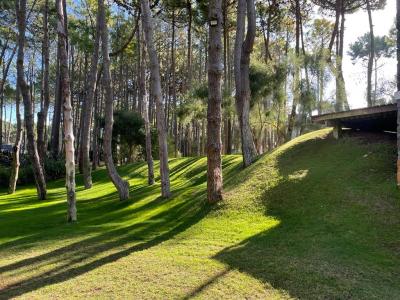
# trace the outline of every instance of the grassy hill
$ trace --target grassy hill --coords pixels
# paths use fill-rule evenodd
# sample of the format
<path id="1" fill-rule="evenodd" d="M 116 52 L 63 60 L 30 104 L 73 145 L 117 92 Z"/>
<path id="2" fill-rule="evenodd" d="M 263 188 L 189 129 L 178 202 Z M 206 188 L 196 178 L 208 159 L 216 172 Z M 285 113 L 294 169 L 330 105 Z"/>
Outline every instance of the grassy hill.
<path id="1" fill-rule="evenodd" d="M 160 186 L 147 187 L 145 163 L 123 167 L 119 170 L 131 183 L 131 200 L 121 203 L 104 170 L 94 172 L 94 188 L 84 191 L 78 177 L 78 224 L 70 225 L 65 223 L 65 190 L 63 181 L 49 183 L 49 199 L 41 202 L 36 199 L 35 188 L 24 188 L 12 196 L 0 191 L 0 299 L 20 296 L 27 299 L 42 298 L 136 298 L 146 299 L 225 298 L 389 299 L 400 298 L 400 197 L 394 183 L 395 173 L 395 144 L 382 138 L 377 142 L 367 138 L 349 137 L 337 141 L 329 137 L 330 130 L 321 130 L 303 136 L 262 157 L 251 167 L 242 171 L 240 156 L 225 156 L 223 164 L 224 170 L 225 202 L 210 208 L 205 202 L 206 158 L 184 158 L 170 160 L 173 197 L 168 200 L 158 198 Z"/>

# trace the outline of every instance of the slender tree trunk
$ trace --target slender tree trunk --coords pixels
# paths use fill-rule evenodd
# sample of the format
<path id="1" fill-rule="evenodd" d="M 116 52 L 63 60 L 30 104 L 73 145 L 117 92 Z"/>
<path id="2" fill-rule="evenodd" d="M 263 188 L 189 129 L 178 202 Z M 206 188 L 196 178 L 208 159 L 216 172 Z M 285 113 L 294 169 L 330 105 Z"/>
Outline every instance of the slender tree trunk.
<path id="1" fill-rule="evenodd" d="M 396 78 L 397 84 L 397 90 L 400 91 L 400 0 L 396 0 L 396 8 L 397 12 L 396 17 L 396 34 L 397 32 L 396 39 L 397 37 L 396 43 L 397 47 L 396 51 L 397 59 L 397 74 Z M 400 121 L 400 114 L 399 116 L 398 115 Z"/>
<path id="2" fill-rule="evenodd" d="M 139 38 L 139 46 L 138 46 L 141 56 L 140 54 L 141 63 L 140 61 L 139 87 L 139 100 L 143 105 L 143 111 L 141 112 L 144 119 L 145 125 L 145 132 L 146 154 L 146 160 L 148 167 L 148 184 L 153 186 L 154 182 L 154 166 L 152 154 L 151 128 L 151 125 L 149 121 L 148 106 L 149 105 L 148 101 L 148 97 L 146 92 L 145 63 L 146 60 L 145 57 L 146 54 L 144 41 Z M 138 30 L 140 32 L 139 27 Z"/>
<path id="3" fill-rule="evenodd" d="M 368 107 L 369 107 L 373 106 L 372 95 L 372 78 L 373 66 L 375 55 L 375 43 L 373 25 L 372 19 L 372 15 L 370 3 L 370 0 L 366 0 L 368 16 L 369 21 L 370 33 L 370 50 L 368 62 L 367 83 L 367 101 Z"/>
<path id="4" fill-rule="evenodd" d="M 344 43 L 345 17 L 344 4 L 342 0 L 340 2 L 340 30 L 337 39 L 337 43 L 336 74 L 337 72 L 336 79 L 336 111 L 341 111 L 349 109 L 347 99 L 345 84 L 343 73 L 343 65 Z"/>
<path id="5" fill-rule="evenodd" d="M 99 109 L 99 90 L 102 90 L 99 88 L 99 84 L 96 84 L 97 87 L 95 91 L 95 105 L 94 109 L 93 128 L 92 151 L 92 156 L 93 154 L 92 161 L 92 168 L 93 170 L 97 169 L 97 168 L 99 161 L 99 152 L 98 148 L 99 142 L 99 130 L 98 117 L 100 116 Z M 99 77 L 101 72 L 99 70 L 98 74 L 98 78 Z"/>
<path id="6" fill-rule="evenodd" d="M 249 76 L 250 54 L 252 53 L 256 31 L 256 24 L 254 0 L 238 0 L 237 29 L 235 44 L 235 71 L 236 93 L 236 104 L 241 134 L 242 147 L 243 163 L 245 167 L 249 166 L 254 160 L 257 154 L 250 125 L 250 85 Z M 244 39 L 246 8 L 247 10 L 247 17 L 248 23 L 246 36 Z"/>
<path id="7" fill-rule="evenodd" d="M 397 31 L 396 42 L 397 50 L 396 48 L 397 60 L 397 74 L 396 78 L 397 88 L 397 143 L 397 186 L 400 187 L 400 98 L 399 100 L 400 94 L 400 0 L 396 0 L 396 27 Z"/>
<path id="8" fill-rule="evenodd" d="M 61 102 L 63 103 L 64 113 L 64 130 L 66 178 L 67 202 L 68 203 L 67 218 L 68 223 L 77 221 L 76 197 L 75 188 L 75 154 L 74 143 L 73 122 L 71 101 L 70 88 L 70 82 L 68 64 L 67 39 L 67 34 L 65 25 L 66 13 L 62 0 L 56 0 L 57 16 L 58 16 L 57 23 L 57 27 L 60 50 L 59 48 L 60 58 L 60 75 L 61 79 L 60 83 L 61 95 Z"/>
<path id="9" fill-rule="evenodd" d="M 82 137 L 82 132 L 85 125 L 85 118 L 87 115 L 86 110 L 87 112 L 87 99 L 89 87 L 88 86 L 88 80 L 83 79 L 82 90 L 80 85 L 78 90 L 81 90 L 81 98 L 80 105 L 77 104 L 75 119 L 79 117 L 79 128 L 76 132 L 76 136 L 77 140 L 76 144 L 77 154 L 77 159 L 79 171 L 80 174 L 83 174 L 83 160 Z M 84 68 L 83 73 L 80 77 L 85 78 L 88 73 L 88 55 L 85 51 L 84 58 Z M 88 127 L 90 132 L 91 114 L 87 117 L 89 117 Z M 88 140 L 90 137 L 88 134 Z"/>
<path id="10" fill-rule="evenodd" d="M 175 157 L 177 157 L 178 136 L 177 119 L 177 105 L 176 84 L 176 71 L 175 62 L 176 64 L 175 55 L 175 11 L 173 11 L 172 14 L 172 30 L 171 51 L 171 63 L 172 85 L 171 83 L 173 102 L 173 127 L 174 143 L 174 147 Z"/>
<path id="11" fill-rule="evenodd" d="M 55 97 L 53 117 L 52 121 L 51 138 L 51 142 L 50 146 L 51 154 L 53 158 L 58 158 L 60 149 L 59 141 L 60 139 L 61 114 L 61 109 L 62 105 L 60 97 L 61 97 L 60 86 L 60 68 L 59 64 L 60 54 L 57 49 L 57 59 L 56 74 Z M 60 48 L 58 44 L 58 49 Z"/>
<path id="12" fill-rule="evenodd" d="M 208 95 L 207 124 L 207 194 L 209 203 L 213 203 L 222 200 L 223 185 L 222 164 L 221 149 L 222 151 L 221 130 L 221 106 L 222 100 L 221 85 L 221 81 L 223 73 L 222 56 L 222 7 L 221 0 L 209 0 L 209 44 L 208 53 Z"/>
<path id="13" fill-rule="evenodd" d="M 18 28 L 18 45 L 17 68 L 17 82 L 23 98 L 24 106 L 25 123 L 27 136 L 27 142 L 28 154 L 32 165 L 39 200 L 46 200 L 46 184 L 42 167 L 40 163 L 39 156 L 37 150 L 34 133 L 33 106 L 31 97 L 29 93 L 29 87 L 24 78 L 24 48 L 26 24 L 26 0 L 16 0 L 16 9 Z"/>
<path id="14" fill-rule="evenodd" d="M 296 120 L 297 110 L 297 106 L 300 101 L 299 92 L 300 94 L 300 69 L 296 60 L 295 66 L 293 84 L 293 102 L 290 116 L 289 117 L 289 122 L 288 126 L 287 139 L 289 140 L 292 138 Z M 295 3 L 296 25 L 296 41 L 295 50 L 297 59 L 300 55 L 300 19 L 301 17 L 300 4 L 299 0 L 296 0 Z"/>
<path id="15" fill-rule="evenodd" d="M 3 74 L 2 78 L 0 82 L 0 146 L 2 145 L 3 141 L 3 118 L 4 98 L 4 91 L 5 85 L 8 75 L 11 63 L 13 59 L 17 49 L 17 44 L 13 49 L 13 50 L 8 60 L 5 65 L 3 63 Z M 4 53 L 0 56 L 4 57 Z"/>
<path id="16" fill-rule="evenodd" d="M 92 186 L 91 168 L 90 159 L 90 133 L 91 121 L 93 110 L 93 103 L 97 86 L 97 68 L 99 57 L 100 31 L 99 12 L 97 15 L 96 30 L 90 69 L 87 80 L 88 84 L 87 96 L 86 96 L 84 113 L 83 118 L 83 126 L 81 129 L 81 138 L 82 160 L 82 164 L 83 178 L 85 189 L 90 189 Z"/>
<path id="17" fill-rule="evenodd" d="M 48 24 L 48 0 L 45 0 L 44 10 L 43 29 L 43 42 L 42 46 L 43 60 L 43 68 L 44 66 L 43 75 L 42 91 L 43 97 L 43 103 L 41 111 L 37 115 L 37 141 L 38 151 L 40 159 L 42 166 L 44 166 L 44 162 L 46 155 L 47 146 L 45 134 L 45 126 L 50 102 L 49 87 L 49 47 Z"/>
<path id="18" fill-rule="evenodd" d="M 160 70 L 159 63 L 153 40 L 153 25 L 149 2 L 148 0 L 141 0 L 141 5 L 143 29 L 145 34 L 145 38 L 150 62 L 151 84 L 152 91 L 151 95 L 155 98 L 157 119 L 157 126 L 159 145 L 160 169 L 162 197 L 170 197 L 170 189 L 169 174 L 168 159 L 167 136 L 167 132 L 165 126 L 165 122 L 164 111 L 162 103 L 161 83 L 160 76 Z"/>
<path id="19" fill-rule="evenodd" d="M 105 162 L 108 174 L 114 185 L 117 188 L 119 195 L 121 201 L 129 199 L 129 182 L 122 179 L 119 175 L 114 164 L 112 153 L 113 106 L 113 93 L 111 83 L 110 62 L 108 46 L 108 30 L 105 17 L 105 13 L 104 0 L 98 0 L 99 22 L 100 23 L 99 27 L 101 31 L 101 38 L 103 61 L 103 82 L 105 89 L 105 125 L 103 147 L 104 148 Z"/>
<path id="20" fill-rule="evenodd" d="M 374 80 L 375 78 L 374 84 L 374 88 L 373 101 L 372 100 L 373 105 L 375 105 L 377 100 L 377 93 L 378 77 L 378 67 L 377 63 L 378 59 L 375 57 L 374 61 L 375 65 L 375 73 Z"/>
<path id="21" fill-rule="evenodd" d="M 8 189 L 9 194 L 13 194 L 15 192 L 16 188 L 16 184 L 18 179 L 20 163 L 20 152 L 22 136 L 22 126 L 20 110 L 20 95 L 18 85 L 16 88 L 16 137 L 14 145 L 13 154 L 13 158 L 12 162 L 10 179 L 9 186 L 9 191 Z"/>
<path id="22" fill-rule="evenodd" d="M 11 129 L 12 115 L 13 111 L 13 107 L 11 105 L 10 110 L 8 125 L 8 128 L 6 128 L 6 143 L 8 144 L 10 143 Z"/>
<path id="23" fill-rule="evenodd" d="M 188 47 L 187 52 L 187 80 L 186 85 L 187 89 L 190 89 L 191 85 L 192 77 L 192 5 L 191 0 L 187 0 L 186 2 L 186 6 L 188 15 L 188 19 L 187 44 Z"/>

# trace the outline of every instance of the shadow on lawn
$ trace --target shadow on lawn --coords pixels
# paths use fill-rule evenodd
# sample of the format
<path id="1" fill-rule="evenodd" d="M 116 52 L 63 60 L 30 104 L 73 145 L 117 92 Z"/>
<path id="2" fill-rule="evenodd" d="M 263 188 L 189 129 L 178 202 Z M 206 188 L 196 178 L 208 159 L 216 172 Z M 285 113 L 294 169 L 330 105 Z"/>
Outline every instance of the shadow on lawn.
<path id="1" fill-rule="evenodd" d="M 122 258 L 136 251 L 147 249 L 169 239 L 200 221 L 211 209 L 205 202 L 205 168 L 201 162 L 190 169 L 194 179 L 178 174 L 196 160 L 190 158 L 172 165 L 172 191 L 172 197 L 168 200 L 157 197 L 159 187 L 150 187 L 143 183 L 130 188 L 135 200 L 120 202 L 115 192 L 91 199 L 78 201 L 78 216 L 80 221 L 72 226 L 65 224 L 66 203 L 53 200 L 61 195 L 49 192 L 51 196 L 44 206 L 12 210 L 20 206 L 38 203 L 31 197 L 20 202 L 15 207 L 10 197 L 9 211 L 3 214 L 5 223 L 11 230 L 0 232 L 0 238 L 19 237 L 0 245 L 0 249 L 4 254 L 8 251 L 22 252 L 46 242 L 74 239 L 76 241 L 43 254 L 33 257 L 22 259 L 0 267 L 0 273 L 3 278 L 19 278 L 0 288 L 0 300 L 16 297 L 45 286 L 65 281 Z M 234 161 L 238 157 L 229 157 L 223 161 L 227 174 L 236 170 Z M 125 176 L 138 173 L 127 167 L 120 172 Z M 94 177 L 100 180 L 106 170 L 99 170 Z M 60 188 L 62 180 L 53 187 Z M 149 213 L 150 217 L 142 218 Z"/>
<path id="2" fill-rule="evenodd" d="M 390 159 L 392 146 L 382 146 L 387 154 L 380 158 L 378 152 L 376 157 L 369 160 L 364 159 L 365 150 L 378 151 L 382 148 L 354 148 L 354 144 L 346 145 L 347 141 L 339 142 L 328 140 L 318 141 L 312 140 L 291 148 L 278 158 L 278 166 L 282 179 L 277 186 L 266 191 L 262 197 L 267 215 L 280 220 L 279 225 L 243 241 L 218 253 L 214 258 L 226 264 L 228 269 L 235 269 L 249 274 L 264 283 L 288 292 L 291 297 L 328 299 L 373 298 L 396 298 L 400 292 L 398 275 L 400 254 L 384 244 L 389 240 L 396 241 L 394 232 L 400 232 L 400 212 L 398 202 L 399 198 L 394 186 L 393 177 L 393 165 Z M 366 200 L 368 195 L 382 195 L 381 199 Z M 380 206 L 386 206 L 384 210 L 378 211 L 376 201 L 380 201 Z M 190 296 L 201 292 L 205 287 L 201 287 Z M 371 175 L 371 169 L 378 170 L 375 176 Z M 388 219 L 392 220 L 392 224 L 387 224 Z"/>
<path id="3" fill-rule="evenodd" d="M 183 202 L 173 205 L 170 209 L 156 215 L 143 222 L 120 228 L 82 240 L 35 257 L 25 259 L 0 267 L 0 273 L 6 276 L 28 272 L 34 268 L 39 270 L 44 268 L 39 274 L 7 286 L 0 290 L 0 299 L 5 299 L 15 297 L 51 284 L 62 282 L 80 275 L 106 264 L 113 262 L 134 252 L 147 249 L 171 238 L 196 223 L 206 215 L 210 208 L 204 205 L 197 205 L 193 202 L 200 199 L 196 198 L 192 201 Z M 46 265 L 54 265 L 49 270 Z"/>

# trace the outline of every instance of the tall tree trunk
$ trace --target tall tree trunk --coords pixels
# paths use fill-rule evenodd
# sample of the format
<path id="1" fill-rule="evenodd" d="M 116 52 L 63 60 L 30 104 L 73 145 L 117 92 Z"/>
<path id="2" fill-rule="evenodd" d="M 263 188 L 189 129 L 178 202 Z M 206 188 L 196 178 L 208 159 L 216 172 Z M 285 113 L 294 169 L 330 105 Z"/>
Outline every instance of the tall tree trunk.
<path id="1" fill-rule="evenodd" d="M 83 119 L 83 126 L 81 129 L 81 139 L 83 179 L 84 183 L 85 189 L 90 189 L 92 186 L 91 168 L 90 159 L 90 133 L 91 121 L 93 110 L 93 103 L 97 86 L 97 68 L 99 57 L 100 31 L 99 14 L 98 12 L 97 15 L 96 30 L 90 69 L 87 80 L 88 84 L 87 96 L 84 105 L 85 105 Z"/>
<path id="2" fill-rule="evenodd" d="M 172 30 L 171 51 L 171 67 L 172 81 L 171 85 L 173 101 L 173 124 L 174 146 L 175 157 L 177 157 L 178 136 L 177 119 L 177 105 L 176 84 L 176 69 L 175 62 L 176 64 L 175 55 L 175 35 L 176 31 L 175 24 L 175 10 L 173 10 L 172 15 Z"/>
<path id="3" fill-rule="evenodd" d="M 17 44 L 13 49 L 13 50 L 8 60 L 5 65 L 3 63 L 3 67 L 2 78 L 0 82 L 0 146 L 2 145 L 3 141 L 3 118 L 4 98 L 4 90 L 9 71 L 11 63 L 13 59 L 17 49 Z M 4 57 L 4 54 L 2 54 L 1 57 Z"/>
<path id="4" fill-rule="evenodd" d="M 207 194 L 209 203 L 213 203 L 222 200 L 223 181 L 221 152 L 222 148 L 221 133 L 221 106 L 222 100 L 221 85 L 221 81 L 223 73 L 222 54 L 222 8 L 221 0 L 209 0 L 209 21 L 208 76 L 208 95 L 207 124 Z"/>
<path id="5" fill-rule="evenodd" d="M 396 52 L 397 56 L 397 74 L 396 78 L 397 84 L 397 90 L 400 91 L 400 0 L 396 0 L 396 8 L 397 12 L 396 17 L 396 30 L 397 34 L 396 38 L 397 38 L 396 44 L 397 46 Z M 400 116 L 399 114 L 399 118 L 400 120 Z"/>
<path id="6" fill-rule="evenodd" d="M 28 154 L 32 165 L 39 200 L 46 200 L 46 184 L 42 167 L 40 163 L 39 156 L 37 150 L 34 133 L 33 106 L 31 97 L 29 91 L 29 87 L 24 78 L 24 48 L 26 24 L 26 0 L 16 0 L 16 9 L 18 28 L 18 45 L 17 68 L 17 82 L 23 98 L 24 106 L 25 123 L 27 136 L 27 142 Z"/>
<path id="7" fill-rule="evenodd" d="M 192 5 L 191 0 L 187 0 L 186 2 L 186 6 L 188 15 L 188 19 L 187 44 L 188 49 L 187 50 L 187 78 L 186 85 L 187 89 L 190 89 L 191 85 L 192 77 Z"/>
<path id="8" fill-rule="evenodd" d="M 61 109 L 62 105 L 60 97 L 61 97 L 60 84 L 60 68 L 59 63 L 60 55 L 59 50 L 57 50 L 57 60 L 56 73 L 55 96 L 54 109 L 52 123 L 50 148 L 51 154 L 53 158 L 58 158 L 60 149 L 59 141 L 60 139 L 61 113 Z M 58 44 L 58 49 L 61 47 Z"/>
<path id="9" fill-rule="evenodd" d="M 60 83 L 61 97 L 61 102 L 63 103 L 64 111 L 64 131 L 65 153 L 66 180 L 67 200 L 68 205 L 67 216 L 67 222 L 73 222 L 77 221 L 76 197 L 75 188 L 75 155 L 74 142 L 73 123 L 70 88 L 70 82 L 68 64 L 67 39 L 67 34 L 65 25 L 66 13 L 65 7 L 62 0 L 56 0 L 57 16 L 58 16 L 57 23 L 57 27 L 60 50 L 59 48 L 60 58 L 60 75 L 61 79 Z"/>
<path id="10" fill-rule="evenodd" d="M 99 27 L 101 31 L 101 40 L 103 60 L 103 82 L 105 89 L 105 125 L 103 147 L 104 148 L 105 162 L 108 174 L 114 185 L 117 188 L 119 195 L 121 201 L 129 199 L 129 182 L 122 179 L 119 175 L 114 164 L 112 153 L 112 141 L 113 119 L 113 93 L 111 83 L 110 62 L 108 46 L 108 30 L 106 22 L 105 13 L 104 0 L 98 0 L 98 11 L 99 15 L 98 19 L 100 24 Z"/>
<path id="11" fill-rule="evenodd" d="M 297 110 L 297 106 L 299 103 L 300 99 L 299 95 L 300 91 L 299 87 L 300 83 L 300 69 L 296 60 L 295 66 L 293 84 L 293 102 L 291 112 L 289 119 L 287 137 L 289 140 L 292 138 L 295 125 Z M 295 49 L 296 57 L 298 58 L 300 54 L 300 19 L 301 17 L 300 4 L 299 0 L 296 0 L 295 3 L 296 27 L 296 42 Z"/>
<path id="12" fill-rule="evenodd" d="M 336 78 L 336 111 L 341 111 L 349 109 L 346 91 L 344 78 L 343 73 L 343 65 L 344 43 L 345 17 L 345 10 L 343 0 L 340 0 L 340 30 L 337 38 L 337 42 L 336 73 L 337 73 Z"/>
<path id="13" fill-rule="evenodd" d="M 141 0 L 142 21 L 150 64 L 151 82 L 152 95 L 154 98 L 156 103 L 157 125 L 159 147 L 160 167 L 161 183 L 162 197 L 170 197 L 170 187 L 169 174 L 168 159 L 167 136 L 165 125 L 164 109 L 162 102 L 162 94 L 161 90 L 160 69 L 157 53 L 153 41 L 153 25 L 149 2 L 148 0 Z"/>
<path id="14" fill-rule="evenodd" d="M 98 117 L 100 116 L 101 104 L 101 102 L 99 106 L 100 99 L 99 92 L 101 89 L 99 86 L 99 81 L 97 81 L 95 93 L 95 99 L 93 125 L 93 129 L 92 150 L 93 155 L 92 160 L 92 168 L 93 170 L 97 169 L 97 167 L 99 163 L 99 129 L 100 131 L 99 126 Z M 99 71 L 97 76 L 100 77 L 101 72 Z"/>
<path id="15" fill-rule="evenodd" d="M 397 47 L 396 51 L 397 57 L 397 74 L 396 78 L 397 88 L 397 186 L 400 187 L 400 98 L 400 44 L 400 0 L 396 0 L 396 8 L 397 12 L 396 17 L 397 40 L 396 43 Z"/>
<path id="16" fill-rule="evenodd" d="M 139 62 L 140 66 L 139 83 L 139 100 L 143 105 L 143 111 L 141 112 L 144 119 L 145 125 L 145 133 L 146 155 L 146 160 L 148 167 L 148 184 L 150 185 L 154 184 L 154 166 L 152 154 L 151 128 L 149 120 L 149 116 L 148 107 L 149 106 L 148 97 L 146 91 L 146 83 L 145 66 L 146 56 L 144 40 L 138 38 L 139 44 L 138 48 L 140 52 L 140 57 L 141 61 Z M 139 28 L 138 29 L 139 35 L 141 35 Z"/>
<path id="17" fill-rule="evenodd" d="M 43 81 L 42 85 L 43 103 L 41 111 L 37 115 L 37 143 L 40 160 L 43 167 L 46 155 L 47 145 L 47 139 L 45 135 L 45 128 L 49 105 L 50 104 L 49 85 L 49 46 L 48 23 L 48 11 L 49 7 L 48 4 L 48 0 L 45 0 L 44 10 L 43 27 L 43 44 L 42 42 L 43 64 L 44 69 L 43 72 Z"/>
<path id="18" fill-rule="evenodd" d="M 245 167 L 249 166 L 254 160 L 257 154 L 250 125 L 250 86 L 249 75 L 250 55 L 253 49 L 254 42 L 256 31 L 256 24 L 254 0 L 238 0 L 237 27 L 235 45 L 235 72 L 236 94 L 236 104 L 238 116 L 241 135 L 242 147 L 243 163 Z M 247 10 L 247 17 L 248 23 L 246 36 L 244 39 L 246 8 Z"/>
<path id="19" fill-rule="evenodd" d="M 375 47 L 374 32 L 373 28 L 372 15 L 370 3 L 370 0 L 366 0 L 368 16 L 369 21 L 370 33 L 370 50 L 368 62 L 367 83 L 367 101 L 368 107 L 369 107 L 373 106 L 372 95 L 372 78 L 373 66 L 375 54 Z"/>
<path id="20" fill-rule="evenodd" d="M 75 118 L 79 118 L 79 128 L 73 127 L 78 130 L 76 130 L 76 140 L 77 157 L 78 167 L 80 174 L 83 174 L 83 160 L 82 137 L 82 130 L 85 124 L 85 119 L 87 108 L 87 102 L 88 88 L 89 90 L 88 84 L 88 80 L 84 79 L 88 73 L 88 55 L 85 51 L 84 58 L 84 65 L 83 74 L 79 73 L 79 77 L 82 77 L 84 81 L 81 88 L 80 84 L 78 88 L 80 91 L 81 97 L 81 101 L 77 103 Z M 91 115 L 90 114 L 89 118 L 88 127 L 90 131 Z"/>
<path id="21" fill-rule="evenodd" d="M 20 110 L 20 95 L 18 85 L 16 88 L 16 135 L 13 152 L 13 158 L 12 162 L 10 179 L 9 186 L 9 191 L 8 189 L 9 194 L 13 194 L 15 192 L 16 188 L 16 184 L 18 179 L 20 163 L 20 152 L 22 136 L 22 126 Z"/>

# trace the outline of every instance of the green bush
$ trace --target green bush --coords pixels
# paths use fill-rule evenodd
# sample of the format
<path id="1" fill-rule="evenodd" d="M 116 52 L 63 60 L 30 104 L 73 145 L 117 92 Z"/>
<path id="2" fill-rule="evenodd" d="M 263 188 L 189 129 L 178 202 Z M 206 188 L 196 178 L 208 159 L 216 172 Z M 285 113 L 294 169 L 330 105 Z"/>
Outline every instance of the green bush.
<path id="1" fill-rule="evenodd" d="M 65 160 L 63 159 L 56 160 L 52 159 L 47 159 L 45 162 L 45 170 L 46 180 L 52 180 L 59 179 L 65 177 Z"/>
<path id="2" fill-rule="evenodd" d="M 46 159 L 45 164 L 45 171 L 46 181 L 49 181 L 62 178 L 65 176 L 65 161 L 61 159 L 60 160 Z M 22 163 L 19 170 L 19 174 L 17 184 L 20 185 L 34 184 L 34 175 L 33 170 L 31 165 L 27 163 Z M 0 168 L 0 187 L 4 188 L 8 187 L 9 183 L 11 168 L 2 166 Z"/>
<path id="3" fill-rule="evenodd" d="M 10 169 L 7 167 L 1 166 L 0 164 L 0 187 L 7 187 L 9 182 L 10 173 Z"/>

